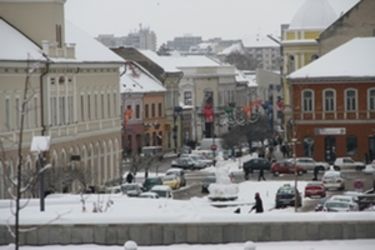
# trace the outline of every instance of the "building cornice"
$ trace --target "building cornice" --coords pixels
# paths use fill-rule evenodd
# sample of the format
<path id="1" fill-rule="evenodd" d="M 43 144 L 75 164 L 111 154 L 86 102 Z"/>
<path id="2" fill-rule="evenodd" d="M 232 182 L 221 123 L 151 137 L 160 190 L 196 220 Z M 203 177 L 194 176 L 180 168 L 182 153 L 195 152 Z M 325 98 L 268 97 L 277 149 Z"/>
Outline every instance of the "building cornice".
<path id="1" fill-rule="evenodd" d="M 375 76 L 370 76 L 372 77 L 331 77 L 311 78 L 296 78 L 292 79 L 288 78 L 289 82 L 290 80 L 291 85 L 306 84 L 319 84 L 334 83 L 343 84 L 360 83 L 364 83 L 375 82 Z"/>

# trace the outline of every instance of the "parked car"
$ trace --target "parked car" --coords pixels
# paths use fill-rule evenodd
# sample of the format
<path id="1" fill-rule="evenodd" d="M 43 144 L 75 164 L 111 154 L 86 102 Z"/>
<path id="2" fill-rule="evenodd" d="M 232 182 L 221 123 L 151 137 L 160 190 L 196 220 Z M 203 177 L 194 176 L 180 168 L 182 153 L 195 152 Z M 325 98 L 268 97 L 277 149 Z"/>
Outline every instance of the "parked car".
<path id="1" fill-rule="evenodd" d="M 168 175 L 177 175 L 180 179 L 180 186 L 183 187 L 181 186 L 186 186 L 186 182 L 185 171 L 183 169 L 177 168 L 171 168 L 167 170 L 165 174 Z"/>
<path id="2" fill-rule="evenodd" d="M 180 157 L 183 158 L 191 158 L 193 160 L 200 162 L 204 165 L 209 166 L 213 165 L 213 159 L 206 156 L 202 154 L 194 153 L 190 154 L 181 154 Z"/>
<path id="3" fill-rule="evenodd" d="M 320 199 L 316 205 L 314 210 L 317 211 L 323 211 L 324 206 L 325 202 L 331 197 L 326 196 L 326 197 Z"/>
<path id="4" fill-rule="evenodd" d="M 296 170 L 298 174 L 299 175 L 300 175 L 305 172 L 306 172 L 304 168 L 303 168 L 298 165 L 294 165 L 293 162 L 292 162 L 288 160 L 281 160 L 276 162 L 275 162 L 272 164 L 271 171 L 275 176 L 279 176 L 281 174 L 294 174 Z"/>
<path id="5" fill-rule="evenodd" d="M 321 198 L 326 197 L 326 193 L 324 185 L 320 182 L 309 182 L 305 187 L 305 191 L 304 193 L 305 197 L 312 198 Z"/>
<path id="6" fill-rule="evenodd" d="M 270 170 L 271 168 L 271 164 L 267 159 L 263 158 L 253 158 L 243 163 L 243 170 L 245 175 L 245 179 L 248 179 L 250 173 L 253 173 L 254 170 L 259 170 L 261 169 L 266 170 Z"/>
<path id="7" fill-rule="evenodd" d="M 207 164 L 202 162 L 197 161 L 189 157 L 181 157 L 172 161 L 171 166 L 173 168 L 179 168 L 189 170 L 203 169 L 203 168 L 207 167 Z"/>
<path id="8" fill-rule="evenodd" d="M 142 186 L 140 184 L 136 183 L 126 183 L 121 185 L 121 190 L 123 194 L 125 194 L 130 197 L 134 197 L 139 196 L 142 192 Z"/>
<path id="9" fill-rule="evenodd" d="M 334 167 L 336 170 L 347 169 L 351 169 L 362 170 L 365 168 L 365 164 L 363 162 L 355 161 L 350 157 L 340 157 L 336 159 L 334 163 Z"/>
<path id="10" fill-rule="evenodd" d="M 339 200 L 334 200 L 330 199 L 325 202 L 323 207 L 323 211 L 330 212 L 341 212 L 356 211 L 360 210 L 358 208 L 358 204 L 353 203 Z"/>
<path id="11" fill-rule="evenodd" d="M 317 167 L 319 171 L 324 171 L 329 169 L 329 164 L 326 162 L 318 162 L 313 159 L 314 158 L 308 157 L 297 157 L 296 160 L 296 165 L 297 165 L 302 168 L 306 171 L 314 171 L 315 167 Z M 294 162 L 294 159 L 288 159 L 292 162 Z"/>
<path id="12" fill-rule="evenodd" d="M 176 175 L 170 174 L 171 175 L 165 175 L 162 179 L 163 181 L 163 185 L 169 186 L 170 188 L 174 190 L 175 189 L 179 189 L 181 186 L 180 178 Z"/>
<path id="13" fill-rule="evenodd" d="M 157 194 L 159 198 L 165 198 L 170 199 L 168 198 L 173 198 L 173 195 L 172 190 L 169 186 L 163 185 L 156 185 L 152 187 L 150 191 L 155 193 Z"/>
<path id="14" fill-rule="evenodd" d="M 324 186 L 328 191 L 328 189 L 341 190 L 345 190 L 345 182 L 341 175 L 341 174 L 339 171 L 331 170 L 325 172 L 322 178 L 322 182 Z"/>
<path id="15" fill-rule="evenodd" d="M 144 192 L 140 194 L 139 197 L 142 198 L 157 199 L 159 198 L 158 194 L 154 192 Z"/>
<path id="16" fill-rule="evenodd" d="M 146 178 L 143 184 L 143 189 L 144 191 L 148 191 L 151 190 L 152 187 L 156 185 L 162 185 L 163 183 L 162 178 L 157 176 L 153 177 L 150 177 Z"/>
<path id="17" fill-rule="evenodd" d="M 290 185 L 291 184 L 285 184 L 282 186 L 277 190 L 276 197 L 275 207 L 276 209 L 282 207 L 291 206 L 295 206 L 295 202 L 297 198 L 297 205 L 298 207 L 302 206 L 301 196 L 299 192 L 295 187 Z"/>
<path id="18" fill-rule="evenodd" d="M 210 176 L 206 176 L 203 180 L 202 183 L 202 187 L 201 192 L 204 193 L 208 194 L 209 192 L 209 187 L 212 183 L 216 183 L 216 176 L 214 175 L 208 175 Z"/>
<path id="19" fill-rule="evenodd" d="M 363 173 L 368 174 L 374 174 L 375 172 L 375 160 L 373 160 L 369 165 L 368 163 L 362 171 Z"/>
<path id="20" fill-rule="evenodd" d="M 238 184 L 228 183 L 227 184 L 221 183 L 213 183 L 209 185 L 209 193 L 208 198 L 212 201 L 232 201 L 237 199 L 238 197 L 239 189 Z"/>

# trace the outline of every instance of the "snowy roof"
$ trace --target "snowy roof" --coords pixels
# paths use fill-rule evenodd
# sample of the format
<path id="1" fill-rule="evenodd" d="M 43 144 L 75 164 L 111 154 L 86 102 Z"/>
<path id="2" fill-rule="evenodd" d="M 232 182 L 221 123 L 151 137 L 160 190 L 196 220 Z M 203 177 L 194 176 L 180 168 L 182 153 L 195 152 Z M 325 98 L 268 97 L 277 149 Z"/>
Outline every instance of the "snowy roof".
<path id="1" fill-rule="evenodd" d="M 164 56 L 158 56 L 155 52 L 147 50 L 140 50 L 141 53 L 160 66 L 167 72 L 180 72 L 180 68 L 195 67 L 216 67 L 221 66 L 219 63 L 213 60 L 206 56 L 198 55 Z"/>
<path id="2" fill-rule="evenodd" d="M 30 59 L 39 60 L 45 60 L 40 52 L 42 50 L 38 46 L 25 36 L 2 19 L 0 17 L 0 35 L 1 39 L 0 54 L 0 60 L 23 61 Z"/>
<path id="3" fill-rule="evenodd" d="M 289 30 L 323 30 L 335 21 L 338 17 L 338 16 L 333 8 L 327 0 L 305 0 L 301 7 L 300 7 L 290 23 Z"/>
<path id="4" fill-rule="evenodd" d="M 49 59 L 54 62 L 109 62 L 124 63 L 123 59 L 114 53 L 92 37 L 69 22 L 66 22 L 65 31 L 66 42 L 75 44 L 75 59 L 59 58 L 54 57 Z M 0 49 L 0 60 L 23 61 L 30 59 L 39 60 L 47 60 L 43 57 L 41 48 L 31 40 L 9 24 L 7 22 L 0 18 L 0 36 L 2 45 Z"/>
<path id="5" fill-rule="evenodd" d="M 366 38 L 355 38 L 342 45 L 302 68 L 289 75 L 289 79 L 323 78 L 341 78 L 343 77 L 352 78 L 375 77 L 375 37 L 370 37 Z"/>
<path id="6" fill-rule="evenodd" d="M 67 21 L 65 24 L 65 39 L 67 43 L 72 43 L 76 44 L 75 53 L 76 57 L 74 61 L 85 62 L 110 62 L 123 63 L 124 59 L 119 56 L 106 47 L 84 31 Z M 67 59 L 61 59 L 64 61 Z"/>
<path id="7" fill-rule="evenodd" d="M 126 73 L 121 77 L 120 82 L 120 93 L 136 93 L 159 92 L 164 92 L 167 90 L 163 87 L 161 82 L 151 75 L 149 72 L 139 65 L 133 62 L 128 63 Z"/>
<path id="8" fill-rule="evenodd" d="M 249 82 L 248 78 L 245 75 L 242 71 L 236 69 L 235 72 L 236 72 L 235 75 L 236 82 Z"/>
<path id="9" fill-rule="evenodd" d="M 243 47 L 241 43 L 236 43 L 226 48 L 220 53 L 218 54 L 223 55 L 228 55 L 232 53 L 237 53 L 244 54 L 245 52 Z"/>

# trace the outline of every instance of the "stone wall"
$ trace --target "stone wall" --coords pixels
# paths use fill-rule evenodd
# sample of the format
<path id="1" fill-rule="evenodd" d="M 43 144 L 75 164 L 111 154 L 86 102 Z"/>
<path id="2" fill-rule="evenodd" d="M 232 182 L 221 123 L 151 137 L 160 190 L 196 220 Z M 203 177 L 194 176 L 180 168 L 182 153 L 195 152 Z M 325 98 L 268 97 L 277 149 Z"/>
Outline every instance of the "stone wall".
<path id="1" fill-rule="evenodd" d="M 20 238 L 21 244 L 28 245 L 46 245 L 57 244 L 61 245 L 76 244 L 123 245 L 126 241 L 131 240 L 135 241 L 139 245 L 166 245 L 182 243 L 195 244 L 210 244 L 251 241 L 291 241 L 349 239 L 364 239 L 375 238 L 375 222 L 371 221 L 357 222 L 353 221 L 349 222 L 341 222 L 290 222 L 222 223 L 160 224 L 114 224 L 108 225 L 104 224 L 98 225 L 48 225 L 37 230 L 22 234 Z M 0 245 L 6 245 L 13 241 L 8 232 L 6 226 L 0 225 Z"/>

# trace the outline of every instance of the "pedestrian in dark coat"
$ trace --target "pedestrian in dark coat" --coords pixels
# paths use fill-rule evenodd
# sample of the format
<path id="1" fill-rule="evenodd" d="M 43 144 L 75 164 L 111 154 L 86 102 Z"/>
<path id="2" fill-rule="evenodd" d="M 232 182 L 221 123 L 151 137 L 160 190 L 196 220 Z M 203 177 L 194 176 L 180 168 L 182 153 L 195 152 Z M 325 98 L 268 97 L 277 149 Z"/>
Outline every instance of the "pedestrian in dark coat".
<path id="1" fill-rule="evenodd" d="M 249 212 L 252 212 L 255 208 L 256 213 L 263 213 L 264 209 L 263 211 L 263 206 L 262 201 L 260 197 L 260 194 L 257 192 L 255 195 L 255 204 L 251 209 Z"/>
<path id="2" fill-rule="evenodd" d="M 258 181 L 260 181 L 262 179 L 265 181 L 266 180 L 264 176 L 264 170 L 262 166 L 259 171 Z"/>
<path id="3" fill-rule="evenodd" d="M 132 183 L 133 181 L 134 176 L 133 175 L 131 172 L 129 172 L 126 177 L 127 184 L 128 183 Z"/>

